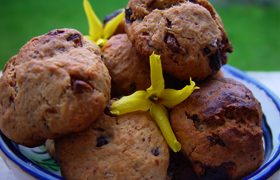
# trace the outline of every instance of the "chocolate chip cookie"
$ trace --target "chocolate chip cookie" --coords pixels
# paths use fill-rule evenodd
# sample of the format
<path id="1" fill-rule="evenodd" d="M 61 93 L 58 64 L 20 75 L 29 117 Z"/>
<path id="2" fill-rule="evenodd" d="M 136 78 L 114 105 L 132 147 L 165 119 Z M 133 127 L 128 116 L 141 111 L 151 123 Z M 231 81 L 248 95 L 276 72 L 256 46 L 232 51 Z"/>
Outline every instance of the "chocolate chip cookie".
<path id="1" fill-rule="evenodd" d="M 222 78 L 214 78 L 200 85 L 200 90 L 195 92 L 185 101 L 174 108 L 171 113 L 171 125 L 178 139 L 182 144 L 182 150 L 186 156 L 190 159 L 196 172 L 201 178 L 216 179 L 235 179 L 240 178 L 257 169 L 261 164 L 264 158 L 261 123 L 261 109 L 260 104 L 249 90 L 243 85 L 230 79 Z"/>
<path id="2" fill-rule="evenodd" d="M 151 119 L 149 114 L 144 112 L 137 112 L 116 117 L 104 116 L 94 123 L 92 125 L 88 130 L 55 140 L 55 148 L 57 157 L 64 177 L 69 180 L 90 179 L 165 179 L 167 175 L 167 171 L 169 160 L 169 154 L 167 145 L 159 130 L 156 125 Z"/>
<path id="3" fill-rule="evenodd" d="M 177 78 L 183 80 L 187 80 L 191 77 L 195 80 L 202 80 L 211 75 L 216 73 L 227 60 L 227 53 L 233 51 L 225 32 L 220 18 L 210 3 L 206 0 L 186 1 L 178 0 L 164 1 L 156 0 L 130 0 L 126 12 L 126 30 L 130 39 L 140 55 L 148 56 L 154 52 L 161 55 L 162 62 L 164 71 Z"/>
<path id="4" fill-rule="evenodd" d="M 148 62 L 146 59 L 149 57 L 144 57 L 139 55 L 134 48 L 128 38 L 126 34 L 119 34 L 110 38 L 102 49 L 103 56 L 104 62 L 107 67 L 112 78 L 112 92 L 113 96 L 128 95 L 132 93 L 137 90 L 142 90 L 147 89 L 150 85 L 150 74 Z"/>
<path id="5" fill-rule="evenodd" d="M 17 143 L 32 147 L 37 146 L 44 143 L 46 139 L 53 139 L 69 133 L 77 132 L 85 129 L 101 115 L 110 97 L 110 78 L 109 73 L 101 58 L 101 53 L 99 48 L 84 38 L 80 32 L 72 29 L 57 29 L 46 34 L 32 39 L 20 50 L 18 54 L 10 59 L 7 63 L 3 71 L 3 75 L 0 80 L 0 129 L 6 136 Z"/>

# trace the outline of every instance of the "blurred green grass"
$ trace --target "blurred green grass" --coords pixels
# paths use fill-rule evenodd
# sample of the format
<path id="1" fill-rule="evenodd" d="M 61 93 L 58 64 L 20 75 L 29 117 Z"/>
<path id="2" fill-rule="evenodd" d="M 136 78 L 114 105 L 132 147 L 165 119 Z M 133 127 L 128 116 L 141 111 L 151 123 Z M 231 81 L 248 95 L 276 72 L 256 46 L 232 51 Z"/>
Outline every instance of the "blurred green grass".
<path id="1" fill-rule="evenodd" d="M 254 5 L 240 5 L 236 4 L 229 6 L 217 7 L 217 10 L 220 14 L 223 20 L 227 31 L 234 47 L 234 53 L 229 55 L 229 63 L 243 70 L 280 70 L 280 60 L 278 60 L 280 56 L 280 7 L 266 7 Z M 81 31 L 82 33 L 87 34 L 88 28 L 82 5 L 82 0 L 51 0 L 47 1 L 43 0 L 8 0 L 0 0 L 0 32 L 1 36 L 0 47 L 0 68 L 2 68 L 5 62 L 13 55 L 17 53 L 20 47 L 33 37 L 47 32 L 52 29 L 58 28 L 69 27 L 75 28 Z M 117 9 L 123 7 L 127 4 L 127 0 L 90 0 L 98 16 L 102 18 L 107 14 L 112 12 Z"/>

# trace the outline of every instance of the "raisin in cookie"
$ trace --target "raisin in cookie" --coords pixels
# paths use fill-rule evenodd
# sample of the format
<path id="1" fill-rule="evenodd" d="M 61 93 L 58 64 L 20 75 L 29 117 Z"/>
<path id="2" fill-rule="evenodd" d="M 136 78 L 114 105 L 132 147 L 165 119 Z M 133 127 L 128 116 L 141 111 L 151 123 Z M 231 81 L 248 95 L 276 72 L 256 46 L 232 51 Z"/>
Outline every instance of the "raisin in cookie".
<path id="1" fill-rule="evenodd" d="M 116 117 L 115 118 L 105 115 L 97 121 L 86 131 L 75 134 L 55 140 L 55 151 L 64 177 L 69 180 L 74 179 L 130 179 L 166 179 L 167 171 L 169 160 L 169 154 L 167 145 L 156 125 L 151 119 L 148 113 L 137 112 Z"/>
<path id="2" fill-rule="evenodd" d="M 173 0 L 171 1 L 131 0 L 126 11 L 126 30 L 130 39 L 139 53 L 145 56 L 149 56 L 154 51 L 161 56 L 164 71 L 177 78 L 183 80 L 187 80 L 191 77 L 196 80 L 202 80 L 218 71 L 223 64 L 227 62 L 226 53 L 232 51 L 231 47 L 219 16 L 208 1 L 204 0 L 191 1 Z"/>
<path id="3" fill-rule="evenodd" d="M 112 94 L 117 96 L 120 95 L 127 95 L 132 93 L 136 90 L 143 90 L 149 87 L 150 83 L 150 76 L 149 67 L 147 63 L 147 57 L 140 56 L 132 45 L 128 38 L 126 34 L 120 34 L 114 36 L 109 39 L 105 45 L 102 50 L 103 52 L 104 62 L 107 67 L 112 78 Z"/>
<path id="4" fill-rule="evenodd" d="M 214 78 L 200 85 L 200 90 L 195 92 L 185 101 L 174 108 L 171 113 L 171 121 L 172 127 L 178 139 L 182 144 L 182 149 L 186 156 L 190 159 L 197 174 L 202 178 L 223 179 L 235 179 L 246 175 L 256 169 L 260 166 L 264 158 L 261 123 L 261 110 L 260 103 L 256 100 L 251 92 L 243 85 L 230 79 L 222 78 Z"/>
<path id="5" fill-rule="evenodd" d="M 85 129 L 101 115 L 110 97 L 110 78 L 108 70 L 101 59 L 101 53 L 99 48 L 84 38 L 80 32 L 72 29 L 59 29 L 38 37 L 34 38 L 23 47 L 16 56 L 12 57 L 7 63 L 3 71 L 3 75 L 0 80 L 0 126 L 1 130 L 7 137 L 16 142 L 31 147 L 37 146 L 44 143 L 46 139 L 53 139 L 69 133 L 81 131 Z"/>

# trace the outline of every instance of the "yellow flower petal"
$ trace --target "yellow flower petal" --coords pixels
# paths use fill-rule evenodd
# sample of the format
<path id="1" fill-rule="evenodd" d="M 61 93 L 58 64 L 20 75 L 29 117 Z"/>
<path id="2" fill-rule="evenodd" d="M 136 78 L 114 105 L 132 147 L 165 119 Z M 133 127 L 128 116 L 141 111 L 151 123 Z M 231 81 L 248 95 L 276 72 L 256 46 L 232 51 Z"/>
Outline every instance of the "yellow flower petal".
<path id="1" fill-rule="evenodd" d="M 152 117 L 156 122 L 162 133 L 167 143 L 171 149 L 175 152 L 179 152 L 181 149 L 181 145 L 177 140 L 171 128 L 170 122 L 169 122 L 168 118 L 168 114 L 165 108 L 162 106 L 158 104 L 153 103 L 153 104 L 150 110 L 150 113 Z"/>
<path id="2" fill-rule="evenodd" d="M 124 11 L 122 11 L 122 12 L 108 22 L 106 24 L 104 28 L 103 37 L 105 39 L 107 39 L 113 35 L 113 34 L 116 30 L 119 25 L 124 19 L 125 15 Z"/>
<path id="3" fill-rule="evenodd" d="M 106 44 L 107 40 L 107 39 L 100 38 L 100 40 L 99 38 L 96 42 L 96 46 L 97 45 L 100 47 L 102 47 Z"/>
<path id="4" fill-rule="evenodd" d="M 160 96 L 161 93 L 164 89 L 164 80 L 162 70 L 161 60 L 159 55 L 156 55 L 153 51 L 153 53 L 150 57 L 150 61 L 151 85 L 147 90 L 149 96 Z"/>
<path id="5" fill-rule="evenodd" d="M 145 91 L 137 91 L 131 95 L 122 97 L 122 98 L 118 100 L 113 102 L 110 108 L 110 112 L 115 115 L 119 115 L 128 113 L 136 111 L 148 111 L 152 104 L 152 102 L 147 99 L 146 96 L 147 92 Z"/>
<path id="6" fill-rule="evenodd" d="M 169 89 L 164 89 L 164 90 L 161 94 L 161 99 L 160 103 L 169 108 L 171 108 L 179 104 L 189 97 L 195 89 L 199 89 L 199 87 L 195 86 L 195 82 L 190 79 L 190 85 L 186 85 L 183 89 L 179 90 Z"/>
<path id="7" fill-rule="evenodd" d="M 93 41 L 97 41 L 102 36 L 103 26 L 101 22 L 96 15 L 90 4 L 88 0 L 84 0 L 83 3 L 84 9 L 88 20 L 89 28 L 89 34 L 93 40 Z"/>

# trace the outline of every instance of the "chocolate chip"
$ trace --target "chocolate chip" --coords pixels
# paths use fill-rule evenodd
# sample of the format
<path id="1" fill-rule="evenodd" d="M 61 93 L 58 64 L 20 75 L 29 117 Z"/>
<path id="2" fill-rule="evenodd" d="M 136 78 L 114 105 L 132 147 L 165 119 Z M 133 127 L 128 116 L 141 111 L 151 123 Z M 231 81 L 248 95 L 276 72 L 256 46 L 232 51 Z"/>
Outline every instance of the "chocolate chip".
<path id="1" fill-rule="evenodd" d="M 80 34 L 74 34 L 70 35 L 68 38 L 67 36 L 67 41 L 72 41 L 76 44 L 75 45 L 82 47 L 81 36 Z"/>
<path id="2" fill-rule="evenodd" d="M 71 82 L 72 80 L 71 85 L 72 89 L 74 92 L 75 93 L 80 94 L 78 93 L 91 92 L 93 90 L 92 86 L 86 82 L 82 80 L 72 79 Z"/>
<path id="3" fill-rule="evenodd" d="M 9 98 L 10 103 L 14 103 L 14 98 L 15 97 L 11 96 Z"/>
<path id="4" fill-rule="evenodd" d="M 100 136 L 96 139 L 96 147 L 101 147 L 109 143 L 108 138 L 108 137 L 102 135 Z"/>
<path id="5" fill-rule="evenodd" d="M 144 36 L 148 36 L 150 34 L 147 32 L 142 32 L 143 37 Z"/>
<path id="6" fill-rule="evenodd" d="M 176 38 L 173 34 L 169 33 L 168 32 L 165 36 L 164 41 L 167 45 L 167 47 L 173 51 L 175 53 L 179 53 L 180 51 L 180 46 Z"/>
<path id="7" fill-rule="evenodd" d="M 211 145 L 212 146 L 217 144 L 223 147 L 225 147 L 226 146 L 223 140 L 217 135 L 213 134 L 212 136 L 207 136 L 207 139 L 210 141 Z"/>
<path id="8" fill-rule="evenodd" d="M 132 9 L 130 8 L 126 8 L 125 11 L 125 18 L 127 23 L 131 23 L 135 20 L 131 17 L 132 15 Z"/>
<path id="9" fill-rule="evenodd" d="M 46 109 L 46 112 L 52 114 L 58 113 L 57 112 L 57 110 L 53 107 L 49 107 L 51 108 Z"/>
<path id="10" fill-rule="evenodd" d="M 66 31 L 57 29 L 55 30 L 50 31 L 47 35 L 51 35 L 52 36 L 64 33 Z"/>
<path id="11" fill-rule="evenodd" d="M 197 1 L 195 0 L 187 0 L 192 3 L 197 3 Z"/>
<path id="12" fill-rule="evenodd" d="M 203 50 L 204 54 L 207 56 L 211 54 L 211 49 L 207 47 L 206 46 Z"/>
<path id="13" fill-rule="evenodd" d="M 221 68 L 223 59 L 223 57 L 219 48 L 218 48 L 215 53 L 209 56 L 210 63 L 209 61 L 210 68 L 214 71 L 218 71 Z"/>
<path id="14" fill-rule="evenodd" d="M 167 24 L 165 25 L 169 28 L 172 28 L 172 22 L 167 18 L 166 17 Z"/>
<path id="15" fill-rule="evenodd" d="M 98 127 L 99 128 L 95 128 L 93 129 L 100 132 L 104 132 L 105 130 L 105 129 Z"/>
<path id="16" fill-rule="evenodd" d="M 193 122 L 196 129 L 200 131 L 202 131 L 203 130 L 201 125 L 202 123 L 197 114 L 195 114 L 190 117 L 190 118 Z M 185 112 L 186 117 L 189 117 L 189 115 Z"/>
<path id="17" fill-rule="evenodd" d="M 105 24 L 107 23 L 115 17 L 119 15 L 122 11 L 121 9 L 119 10 L 118 10 L 106 16 L 105 17 L 103 21 L 104 25 Z"/>
<path id="18" fill-rule="evenodd" d="M 154 147 L 151 151 L 151 153 L 155 156 L 161 155 L 160 154 L 160 150 L 157 146 L 155 149 Z"/>

